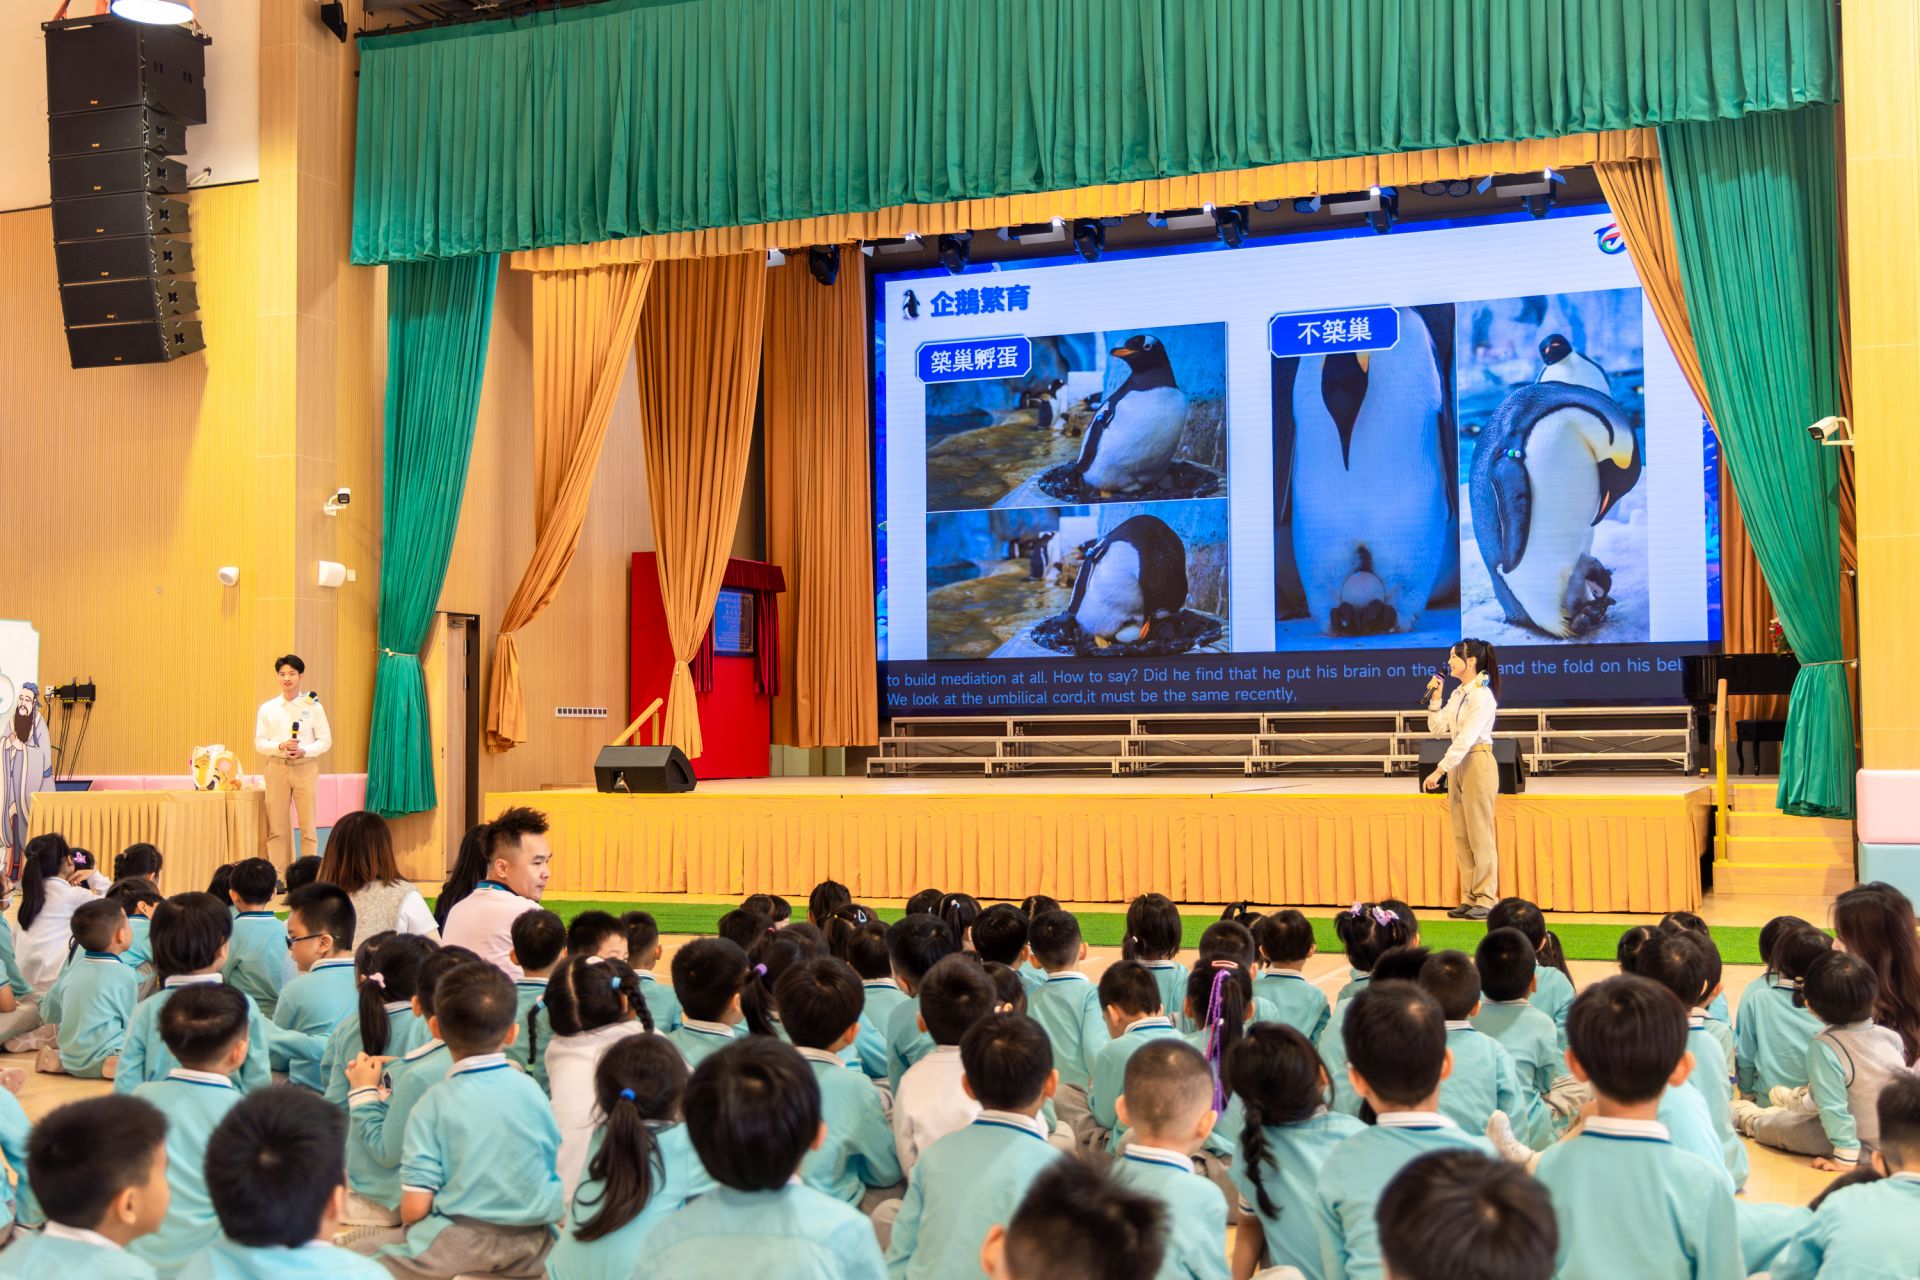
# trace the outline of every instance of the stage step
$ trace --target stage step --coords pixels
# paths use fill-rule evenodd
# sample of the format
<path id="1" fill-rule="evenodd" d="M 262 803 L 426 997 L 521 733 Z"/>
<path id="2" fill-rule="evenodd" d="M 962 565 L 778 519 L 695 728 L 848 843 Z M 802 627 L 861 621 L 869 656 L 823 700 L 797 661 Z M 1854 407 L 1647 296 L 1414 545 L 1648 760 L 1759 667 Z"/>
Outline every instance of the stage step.
<path id="1" fill-rule="evenodd" d="M 1715 895 L 1746 896 L 1780 896 L 1787 895 L 1831 898 L 1853 885 L 1857 881 L 1852 864 L 1829 866 L 1811 865 L 1804 863 L 1747 863 L 1717 860 L 1713 865 L 1713 884 Z"/>
<path id="2" fill-rule="evenodd" d="M 1729 813 L 1729 834 L 1735 837 L 1759 837 L 1838 841 L 1850 848 L 1854 841 L 1853 824 L 1847 820 L 1790 816 L 1771 809 L 1763 811 L 1736 807 Z"/>
<path id="3" fill-rule="evenodd" d="M 1837 839 L 1821 836 L 1749 836 L 1729 835 L 1724 855 L 1727 860 L 1745 864 L 1842 866 L 1853 867 L 1855 852 L 1851 838 Z"/>

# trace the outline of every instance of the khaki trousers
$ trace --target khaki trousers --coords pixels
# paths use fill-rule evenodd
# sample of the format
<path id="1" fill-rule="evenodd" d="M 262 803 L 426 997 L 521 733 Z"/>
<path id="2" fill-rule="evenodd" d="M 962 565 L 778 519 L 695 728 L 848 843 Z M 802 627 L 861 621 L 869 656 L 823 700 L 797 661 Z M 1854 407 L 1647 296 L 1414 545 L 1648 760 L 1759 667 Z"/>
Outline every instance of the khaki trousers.
<path id="1" fill-rule="evenodd" d="M 296 812 L 302 856 L 317 856 L 319 852 L 316 821 L 316 804 L 319 763 L 317 759 L 290 761 L 280 755 L 268 758 L 265 771 L 266 802 L 269 831 L 266 856 L 276 867 L 284 870 L 290 864 L 288 816 L 290 799 Z"/>
<path id="2" fill-rule="evenodd" d="M 1497 856 L 1494 815 L 1499 771 L 1490 750 L 1477 748 L 1470 751 L 1448 778 L 1449 809 L 1463 904 L 1489 908 L 1496 904 Z"/>

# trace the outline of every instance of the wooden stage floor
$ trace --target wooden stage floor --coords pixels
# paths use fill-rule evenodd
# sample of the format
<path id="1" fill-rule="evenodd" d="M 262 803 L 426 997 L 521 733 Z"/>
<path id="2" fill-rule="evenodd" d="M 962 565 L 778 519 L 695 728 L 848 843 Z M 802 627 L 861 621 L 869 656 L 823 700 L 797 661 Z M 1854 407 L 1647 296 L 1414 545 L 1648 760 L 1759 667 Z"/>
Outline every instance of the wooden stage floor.
<path id="1" fill-rule="evenodd" d="M 525 803 L 549 812 L 556 861 L 551 893 L 803 894 L 822 878 L 840 879 L 864 899 L 904 898 L 929 883 L 965 889 L 983 897 L 1016 898 L 1038 891 L 1064 900 L 1116 902 L 1153 890 L 1183 902 L 1251 901 L 1323 906 L 1394 895 L 1422 908 L 1450 906 L 1460 900 L 1447 801 L 1415 792 L 1410 778 L 1304 776 L 1274 778 L 791 778 L 708 782 L 686 796 L 602 795 L 585 788 L 488 794 L 486 812 Z M 1641 913 L 1698 908 L 1711 792 L 1688 777 L 1588 777 L 1531 779 L 1526 794 L 1500 797 L 1496 812 L 1503 892 L 1527 896 L 1549 911 Z"/>

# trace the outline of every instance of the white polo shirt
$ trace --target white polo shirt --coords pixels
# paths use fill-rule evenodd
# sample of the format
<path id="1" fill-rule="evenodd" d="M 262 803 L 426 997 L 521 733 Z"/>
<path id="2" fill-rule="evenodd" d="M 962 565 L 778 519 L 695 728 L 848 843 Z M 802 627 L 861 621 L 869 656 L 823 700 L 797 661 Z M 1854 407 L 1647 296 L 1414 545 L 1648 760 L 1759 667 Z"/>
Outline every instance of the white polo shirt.
<path id="1" fill-rule="evenodd" d="M 500 883 L 491 880 L 481 882 L 469 896 L 455 905 L 449 913 L 442 937 L 443 945 L 466 947 L 516 980 L 524 976 L 520 967 L 512 962 L 511 925 L 521 914 L 540 909 L 538 901 L 522 897 Z"/>

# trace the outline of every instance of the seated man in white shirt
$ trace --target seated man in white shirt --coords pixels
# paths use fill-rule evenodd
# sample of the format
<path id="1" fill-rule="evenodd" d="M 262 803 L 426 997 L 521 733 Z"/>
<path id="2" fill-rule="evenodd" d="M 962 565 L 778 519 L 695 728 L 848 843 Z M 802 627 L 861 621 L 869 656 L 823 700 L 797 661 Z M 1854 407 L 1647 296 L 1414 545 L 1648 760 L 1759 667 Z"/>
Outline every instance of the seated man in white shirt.
<path id="1" fill-rule="evenodd" d="M 522 805 L 506 809 L 489 824 L 487 878 L 449 911 L 442 937 L 445 945 L 466 947 L 517 981 L 525 975 L 512 960 L 511 925 L 520 915 L 537 909 L 550 877 L 551 854 L 547 839 L 549 825 L 545 814 Z"/>

